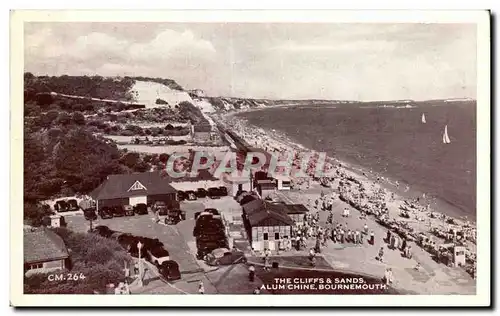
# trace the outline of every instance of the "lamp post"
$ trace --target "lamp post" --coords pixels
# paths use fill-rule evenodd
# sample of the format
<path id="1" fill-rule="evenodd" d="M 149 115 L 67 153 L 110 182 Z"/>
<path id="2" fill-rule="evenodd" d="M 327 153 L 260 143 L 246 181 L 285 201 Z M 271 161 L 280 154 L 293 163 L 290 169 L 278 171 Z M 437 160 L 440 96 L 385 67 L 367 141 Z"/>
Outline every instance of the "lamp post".
<path id="1" fill-rule="evenodd" d="M 139 241 L 137 245 L 138 249 L 139 268 L 139 280 L 138 282 L 139 286 L 143 287 L 143 271 L 141 255 L 141 250 L 143 246 L 143 244 Z"/>

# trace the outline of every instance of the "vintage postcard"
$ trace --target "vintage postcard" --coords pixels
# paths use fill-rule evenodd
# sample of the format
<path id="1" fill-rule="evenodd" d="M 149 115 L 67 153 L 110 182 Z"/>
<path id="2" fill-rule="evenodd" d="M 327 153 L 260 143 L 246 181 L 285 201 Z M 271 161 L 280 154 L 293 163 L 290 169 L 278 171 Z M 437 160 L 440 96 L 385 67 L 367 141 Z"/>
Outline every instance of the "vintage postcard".
<path id="1" fill-rule="evenodd" d="M 21 306 L 490 306 L 490 298 L 490 19 L 488 11 L 42 11 L 12 11 L 11 16 L 11 151 L 11 305 Z"/>

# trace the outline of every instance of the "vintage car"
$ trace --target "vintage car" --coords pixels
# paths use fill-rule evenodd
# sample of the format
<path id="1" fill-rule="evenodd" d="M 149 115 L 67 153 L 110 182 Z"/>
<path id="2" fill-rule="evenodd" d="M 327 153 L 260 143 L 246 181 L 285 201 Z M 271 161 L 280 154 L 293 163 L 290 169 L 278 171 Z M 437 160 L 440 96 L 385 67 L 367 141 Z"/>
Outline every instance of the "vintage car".
<path id="1" fill-rule="evenodd" d="M 113 215 L 111 209 L 109 207 L 103 206 L 105 207 L 101 207 L 98 211 L 98 215 L 103 219 L 106 219 L 113 218 Z"/>
<path id="2" fill-rule="evenodd" d="M 197 200 L 196 192 L 191 190 L 187 191 L 185 191 L 186 197 L 187 200 L 192 201 Z"/>
<path id="3" fill-rule="evenodd" d="M 172 260 L 170 260 L 162 262 L 158 269 L 161 275 L 168 281 L 173 281 L 181 279 L 181 274 L 179 268 L 179 266 L 177 262 Z"/>
<path id="4" fill-rule="evenodd" d="M 179 209 L 168 209 L 167 212 L 165 219 L 165 224 L 170 225 L 175 225 L 184 219 L 185 219 L 185 212 L 184 212 Z"/>
<path id="5" fill-rule="evenodd" d="M 125 210 L 123 206 L 121 205 L 116 205 L 118 206 L 114 206 L 111 208 L 111 212 L 113 216 L 114 217 L 121 217 L 125 216 Z"/>
<path id="6" fill-rule="evenodd" d="M 210 253 L 206 255 L 205 260 L 208 265 L 214 266 L 225 265 L 229 265 L 241 263 L 246 263 L 247 260 L 243 252 L 239 251 L 228 251 L 230 250 L 220 248 L 214 250 Z M 224 250 L 226 251 L 221 251 L 221 249 Z"/>
<path id="7" fill-rule="evenodd" d="M 148 208 L 146 204 L 144 203 L 139 203 L 134 206 L 134 212 L 139 215 L 143 215 L 148 214 Z"/>
<path id="8" fill-rule="evenodd" d="M 68 207 L 68 211 L 76 211 L 80 210 L 80 208 L 76 199 L 70 199 L 67 201 Z"/>
<path id="9" fill-rule="evenodd" d="M 203 198 L 207 197 L 208 193 L 204 188 L 199 188 L 198 190 L 197 188 L 196 194 L 197 198 Z"/>
<path id="10" fill-rule="evenodd" d="M 168 261 L 170 260 L 169 253 L 168 251 L 161 246 L 160 246 L 152 248 L 146 250 L 148 260 L 152 263 L 157 266 L 160 266 L 163 262 Z"/>
<path id="11" fill-rule="evenodd" d="M 68 203 L 64 200 L 57 200 L 54 205 L 54 209 L 58 212 L 65 212 L 69 211 L 69 207 Z"/>

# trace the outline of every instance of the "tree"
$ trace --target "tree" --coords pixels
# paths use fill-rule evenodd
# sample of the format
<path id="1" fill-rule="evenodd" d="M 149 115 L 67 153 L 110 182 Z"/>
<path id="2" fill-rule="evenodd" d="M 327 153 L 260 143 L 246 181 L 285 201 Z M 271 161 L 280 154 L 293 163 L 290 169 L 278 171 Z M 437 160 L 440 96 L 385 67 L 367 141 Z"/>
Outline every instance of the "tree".
<path id="1" fill-rule="evenodd" d="M 25 202 L 24 205 L 24 219 L 32 226 L 42 226 L 44 217 L 48 216 L 52 214 L 52 212 L 49 206 L 47 205 L 43 205 L 29 202 Z"/>
<path id="2" fill-rule="evenodd" d="M 53 103 L 53 98 L 51 94 L 49 93 L 37 93 L 36 96 L 36 100 L 38 105 L 45 107 Z"/>
<path id="3" fill-rule="evenodd" d="M 118 162 L 119 154 L 117 147 L 97 138 L 83 129 L 70 130 L 60 141 L 54 153 L 54 166 L 58 177 L 65 179 L 67 185 L 77 192 L 82 193 L 88 193 L 92 183 L 95 187 L 111 173 L 120 173 L 121 169 Z"/>
<path id="4" fill-rule="evenodd" d="M 133 168 L 139 163 L 140 157 L 139 153 L 134 152 L 130 152 L 128 153 L 127 153 L 122 157 L 121 162 L 125 165 L 130 168 Z"/>
<path id="5" fill-rule="evenodd" d="M 80 112 L 74 112 L 72 116 L 72 120 L 75 124 L 80 125 L 84 125 L 85 123 L 85 116 Z"/>

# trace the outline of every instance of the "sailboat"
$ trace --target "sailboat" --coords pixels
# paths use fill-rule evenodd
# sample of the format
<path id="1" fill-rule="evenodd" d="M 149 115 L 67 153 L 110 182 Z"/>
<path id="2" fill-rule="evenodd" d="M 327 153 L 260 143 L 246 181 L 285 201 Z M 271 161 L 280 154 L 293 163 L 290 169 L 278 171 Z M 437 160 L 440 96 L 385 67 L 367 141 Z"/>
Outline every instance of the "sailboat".
<path id="1" fill-rule="evenodd" d="M 423 123 L 425 124 L 426 122 L 425 114 L 422 114 L 422 120 L 421 118 L 422 122 Z"/>
<path id="2" fill-rule="evenodd" d="M 451 143 L 450 139 L 448 135 L 447 125 L 446 124 L 443 136 L 443 142 L 444 144 L 448 144 Z"/>

